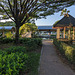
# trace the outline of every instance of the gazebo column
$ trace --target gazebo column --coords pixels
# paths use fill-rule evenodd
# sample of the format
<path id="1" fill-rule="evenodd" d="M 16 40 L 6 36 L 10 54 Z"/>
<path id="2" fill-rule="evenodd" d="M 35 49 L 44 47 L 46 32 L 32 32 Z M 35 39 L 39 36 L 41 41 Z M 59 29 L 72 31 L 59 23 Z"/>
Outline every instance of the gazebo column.
<path id="1" fill-rule="evenodd" d="M 60 28 L 58 28 L 57 31 L 57 39 L 60 38 Z"/>
<path id="2" fill-rule="evenodd" d="M 70 35 L 70 29 L 69 27 L 68 34 L 68 40 L 71 36 Z"/>
<path id="3" fill-rule="evenodd" d="M 75 38 L 75 34 L 74 36 L 75 30 L 74 26 L 73 29 L 73 39 L 72 37 L 73 41 Z"/>
<path id="4" fill-rule="evenodd" d="M 65 34 L 66 28 L 64 26 L 63 37 L 64 38 L 65 38 Z"/>

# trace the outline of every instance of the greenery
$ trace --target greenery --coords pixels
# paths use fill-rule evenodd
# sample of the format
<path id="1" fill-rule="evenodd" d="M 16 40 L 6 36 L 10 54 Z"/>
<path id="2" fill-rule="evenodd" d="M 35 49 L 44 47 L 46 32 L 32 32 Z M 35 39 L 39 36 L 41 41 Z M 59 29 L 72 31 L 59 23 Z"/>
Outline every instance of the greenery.
<path id="1" fill-rule="evenodd" d="M 13 22 L 8 21 L 10 22 L 0 22 L 0 26 L 15 26 L 15 23 Z"/>
<path id="2" fill-rule="evenodd" d="M 1 6 L 0 10 L 0 14 L 3 15 L 0 19 L 9 18 L 15 22 L 16 26 L 15 24 L 16 32 L 15 36 L 16 34 L 15 39 L 17 45 L 19 38 L 19 29 L 23 24 L 28 22 L 35 18 L 37 19 L 40 18 L 46 18 L 46 16 L 53 14 L 56 12 L 60 11 L 61 10 L 66 7 L 73 5 L 74 5 L 75 1 L 73 0 L 60 0 L 62 1 L 58 0 L 31 0 L 33 1 L 29 0 L 24 1 L 26 0 L 12 0 L 14 1 L 10 0 L 6 1 L 8 0 L 0 0 L 0 8 Z"/>
<path id="3" fill-rule="evenodd" d="M 31 23 L 26 23 L 24 24 L 20 27 L 19 32 L 20 35 L 24 34 L 28 32 L 30 32 L 35 33 L 33 32 L 37 31 L 37 26 L 35 24 Z"/>
<path id="4" fill-rule="evenodd" d="M 6 38 L 12 38 L 13 36 L 14 35 L 10 32 L 8 32 L 5 34 Z"/>
<path id="5" fill-rule="evenodd" d="M 41 46 L 42 44 L 42 39 L 38 38 L 20 38 L 19 41 L 20 44 L 23 44 L 29 46 L 29 44 L 32 44 L 30 46 L 36 46 L 34 45 Z M 15 39 L 7 38 L 1 38 L 0 41 L 1 44 L 11 43 L 15 43 Z"/>
<path id="6" fill-rule="evenodd" d="M 59 50 L 70 62 L 75 64 L 75 49 L 71 46 L 67 44 L 56 39 L 54 39 L 53 42 L 54 44 Z"/>
<path id="7" fill-rule="evenodd" d="M 29 75 L 38 75 L 38 67 L 39 63 L 40 53 L 36 52 L 36 49 L 35 48 L 39 49 L 37 48 L 42 45 L 42 40 L 41 39 L 37 39 L 36 37 L 36 39 L 30 38 L 21 38 L 19 39 L 20 43 L 20 45 L 16 46 L 15 43 L 14 45 L 15 41 L 14 39 L 7 38 L 3 38 L 5 39 L 1 39 L 0 42 L 1 40 L 3 44 L 9 44 L 7 43 L 11 44 L 13 41 L 13 45 L 14 43 L 13 47 L 12 44 L 11 47 L 2 49 L 1 51 L 0 49 L 0 75 L 26 75 L 24 74 Z M 35 51 L 32 50 L 33 48 L 34 50 Z"/>
<path id="8" fill-rule="evenodd" d="M 20 52 L 26 53 L 26 48 L 22 46 L 12 46 L 12 47 L 4 49 L 7 53 L 7 54 L 16 53 L 17 52 L 22 53 Z"/>
<path id="9" fill-rule="evenodd" d="M 24 75 L 22 73 L 24 72 L 25 73 L 33 70 L 37 68 L 35 67 L 37 67 L 39 63 L 38 63 L 40 56 L 40 54 L 38 53 L 28 53 L 30 54 L 26 53 L 25 54 L 22 52 L 20 53 L 16 53 L 6 54 L 2 55 L 4 54 L 0 54 L 0 75 L 21 75 L 19 74 Z"/>
<path id="10" fill-rule="evenodd" d="M 12 41 L 12 43 L 16 40 L 9 38 L 0 38 L 0 44 L 4 44 L 11 43 Z"/>

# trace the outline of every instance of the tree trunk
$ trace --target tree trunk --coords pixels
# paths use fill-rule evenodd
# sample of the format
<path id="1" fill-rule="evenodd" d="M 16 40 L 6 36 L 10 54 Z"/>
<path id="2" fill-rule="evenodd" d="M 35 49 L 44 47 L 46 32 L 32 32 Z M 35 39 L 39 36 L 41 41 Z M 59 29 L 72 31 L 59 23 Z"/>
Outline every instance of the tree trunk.
<path id="1" fill-rule="evenodd" d="M 20 43 L 19 42 L 19 26 L 20 25 L 16 24 L 16 29 L 15 40 L 16 44 Z"/>

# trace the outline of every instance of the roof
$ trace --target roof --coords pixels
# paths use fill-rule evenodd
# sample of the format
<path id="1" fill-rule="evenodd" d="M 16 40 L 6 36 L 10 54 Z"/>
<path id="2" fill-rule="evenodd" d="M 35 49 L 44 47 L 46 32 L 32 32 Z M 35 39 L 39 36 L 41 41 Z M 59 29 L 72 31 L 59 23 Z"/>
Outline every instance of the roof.
<path id="1" fill-rule="evenodd" d="M 44 30 L 47 29 L 45 30 L 49 29 L 48 30 L 51 29 L 52 29 L 53 26 L 38 26 L 38 29 L 40 30 Z"/>
<path id="2" fill-rule="evenodd" d="M 75 26 L 75 18 L 68 14 L 69 16 L 68 18 L 67 15 L 65 16 L 55 24 L 54 23 L 53 27 L 62 27 L 69 26 L 70 25 Z"/>
<path id="3" fill-rule="evenodd" d="M 14 27 L 15 28 L 14 26 L 0 26 L 0 31 L 1 29 L 10 30 Z"/>

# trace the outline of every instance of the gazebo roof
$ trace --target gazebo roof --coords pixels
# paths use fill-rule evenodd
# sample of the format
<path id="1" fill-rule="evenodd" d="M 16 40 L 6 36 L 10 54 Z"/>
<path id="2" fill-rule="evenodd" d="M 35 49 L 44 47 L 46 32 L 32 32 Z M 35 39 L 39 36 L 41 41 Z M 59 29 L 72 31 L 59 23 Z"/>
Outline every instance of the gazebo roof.
<path id="1" fill-rule="evenodd" d="M 75 25 L 75 18 L 68 14 L 68 16 L 66 15 L 60 20 L 55 24 L 54 23 L 53 27 L 66 27 L 70 25 L 74 27 Z"/>

